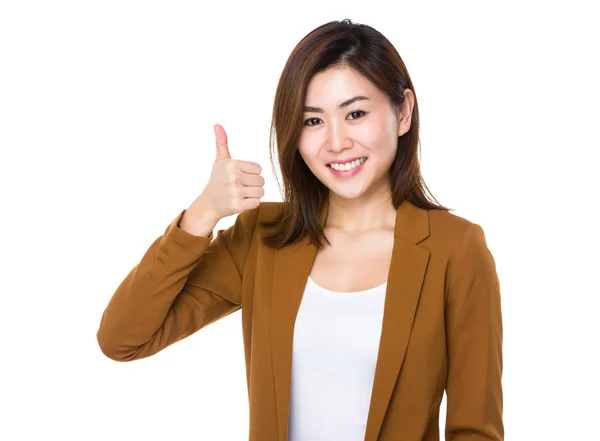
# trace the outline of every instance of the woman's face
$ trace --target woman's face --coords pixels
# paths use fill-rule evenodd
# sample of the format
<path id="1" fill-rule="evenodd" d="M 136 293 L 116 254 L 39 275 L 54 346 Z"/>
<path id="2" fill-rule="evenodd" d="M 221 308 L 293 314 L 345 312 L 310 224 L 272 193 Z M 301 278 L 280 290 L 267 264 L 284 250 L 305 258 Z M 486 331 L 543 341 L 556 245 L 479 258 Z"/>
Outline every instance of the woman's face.
<path id="1" fill-rule="evenodd" d="M 302 128 L 298 148 L 299 152 L 312 173 L 331 191 L 344 199 L 352 199 L 379 191 L 389 191 L 389 170 L 397 151 L 398 137 L 407 132 L 410 127 L 410 116 L 412 112 L 412 106 L 405 106 L 404 112 L 395 113 L 387 96 L 376 88 L 370 81 L 351 68 L 331 68 L 314 76 L 309 83 L 306 94 Z"/>

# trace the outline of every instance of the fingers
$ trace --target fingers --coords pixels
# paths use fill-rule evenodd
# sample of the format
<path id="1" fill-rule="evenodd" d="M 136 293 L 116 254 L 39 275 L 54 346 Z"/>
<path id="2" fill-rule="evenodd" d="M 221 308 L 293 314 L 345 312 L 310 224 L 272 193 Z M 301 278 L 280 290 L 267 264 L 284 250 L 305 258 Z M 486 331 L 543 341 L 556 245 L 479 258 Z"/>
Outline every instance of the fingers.
<path id="1" fill-rule="evenodd" d="M 242 185 L 247 186 L 256 187 L 260 187 L 264 186 L 265 182 L 265 179 L 261 176 L 256 174 L 242 173 L 239 176 L 239 181 Z"/>
<path id="2" fill-rule="evenodd" d="M 239 160 L 236 162 L 238 162 L 243 172 L 248 173 L 259 175 L 262 171 L 262 167 L 257 163 L 248 161 Z"/>
<path id="3" fill-rule="evenodd" d="M 265 192 L 263 187 L 253 187 L 249 186 L 251 187 L 244 187 L 239 189 L 239 195 L 245 198 L 260 198 L 264 196 Z"/>
<path id="4" fill-rule="evenodd" d="M 224 128 L 218 124 L 214 124 L 213 129 L 215 134 L 216 142 L 216 149 L 217 151 L 216 160 L 227 159 L 232 159 L 228 147 L 228 142 L 227 135 Z M 240 166 L 242 171 L 247 173 L 258 174 L 262 173 L 262 167 L 258 164 L 250 161 L 236 160 L 236 161 Z"/>
<path id="5" fill-rule="evenodd" d="M 231 157 L 228 148 L 228 144 L 226 132 L 222 126 L 218 124 L 214 124 L 213 129 L 215 134 L 216 142 L 216 157 L 215 161 L 225 159 L 231 159 Z"/>
<path id="6" fill-rule="evenodd" d="M 221 218 L 244 210 L 256 208 L 260 203 L 260 199 L 265 193 L 264 189 L 265 179 L 259 174 L 263 172 L 261 166 L 255 162 L 232 159 L 228 147 L 227 135 L 222 125 L 216 124 L 212 127 L 215 133 L 216 149 L 216 157 L 211 174 L 211 179 L 205 191 L 213 195 L 213 199 L 219 207 Z"/>

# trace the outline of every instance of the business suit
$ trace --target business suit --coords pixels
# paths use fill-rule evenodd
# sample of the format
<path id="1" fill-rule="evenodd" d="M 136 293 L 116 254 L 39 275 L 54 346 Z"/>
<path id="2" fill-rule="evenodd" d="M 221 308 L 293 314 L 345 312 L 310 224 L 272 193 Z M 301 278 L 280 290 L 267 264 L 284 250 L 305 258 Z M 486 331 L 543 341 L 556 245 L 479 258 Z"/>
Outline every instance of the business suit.
<path id="1" fill-rule="evenodd" d="M 439 407 L 445 389 L 447 395 L 446 441 L 503 440 L 502 347 L 502 323 L 500 289 L 494 261 L 480 226 L 454 214 L 436 210 L 424 210 L 405 200 L 397 210 L 393 250 L 388 278 L 381 338 L 364 441 L 439 441 Z M 301 242 L 277 250 L 266 247 L 259 240 L 264 233 L 257 221 L 272 219 L 282 204 L 264 201 L 258 208 L 242 212 L 231 227 L 207 238 L 194 236 L 177 227 L 184 210 L 170 224 L 116 290 L 103 315 L 97 335 L 102 352 L 114 360 L 129 361 L 149 356 L 211 323 L 241 308 L 250 412 L 250 441 L 287 441 L 294 321 L 317 250 L 306 236 Z M 324 225 L 328 210 L 327 200 L 321 210 L 321 224 Z"/>

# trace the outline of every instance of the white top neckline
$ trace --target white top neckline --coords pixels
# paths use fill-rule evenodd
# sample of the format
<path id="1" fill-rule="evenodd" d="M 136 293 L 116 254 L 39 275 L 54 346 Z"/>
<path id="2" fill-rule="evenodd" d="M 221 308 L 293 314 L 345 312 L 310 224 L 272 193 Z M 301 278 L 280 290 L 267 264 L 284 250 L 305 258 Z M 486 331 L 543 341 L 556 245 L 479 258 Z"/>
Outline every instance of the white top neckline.
<path id="1" fill-rule="evenodd" d="M 326 293 L 334 295 L 359 295 L 381 290 L 383 288 L 387 286 L 387 281 L 382 284 L 372 288 L 364 290 L 359 291 L 347 292 L 340 292 L 327 289 L 317 284 L 309 274 L 308 279 L 309 283 L 310 283 L 319 290 Z"/>

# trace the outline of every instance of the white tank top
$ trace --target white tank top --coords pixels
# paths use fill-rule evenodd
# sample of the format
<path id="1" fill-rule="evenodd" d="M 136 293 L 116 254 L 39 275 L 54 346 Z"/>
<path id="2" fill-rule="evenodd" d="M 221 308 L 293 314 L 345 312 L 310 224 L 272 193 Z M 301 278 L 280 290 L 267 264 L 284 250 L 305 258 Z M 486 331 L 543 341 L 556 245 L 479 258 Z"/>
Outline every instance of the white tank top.
<path id="1" fill-rule="evenodd" d="M 387 283 L 368 290 L 346 293 L 331 291 L 319 286 L 309 276 L 294 327 L 292 370 L 288 441 L 329 441 L 333 440 L 360 441 L 364 439 L 380 339 Z"/>

